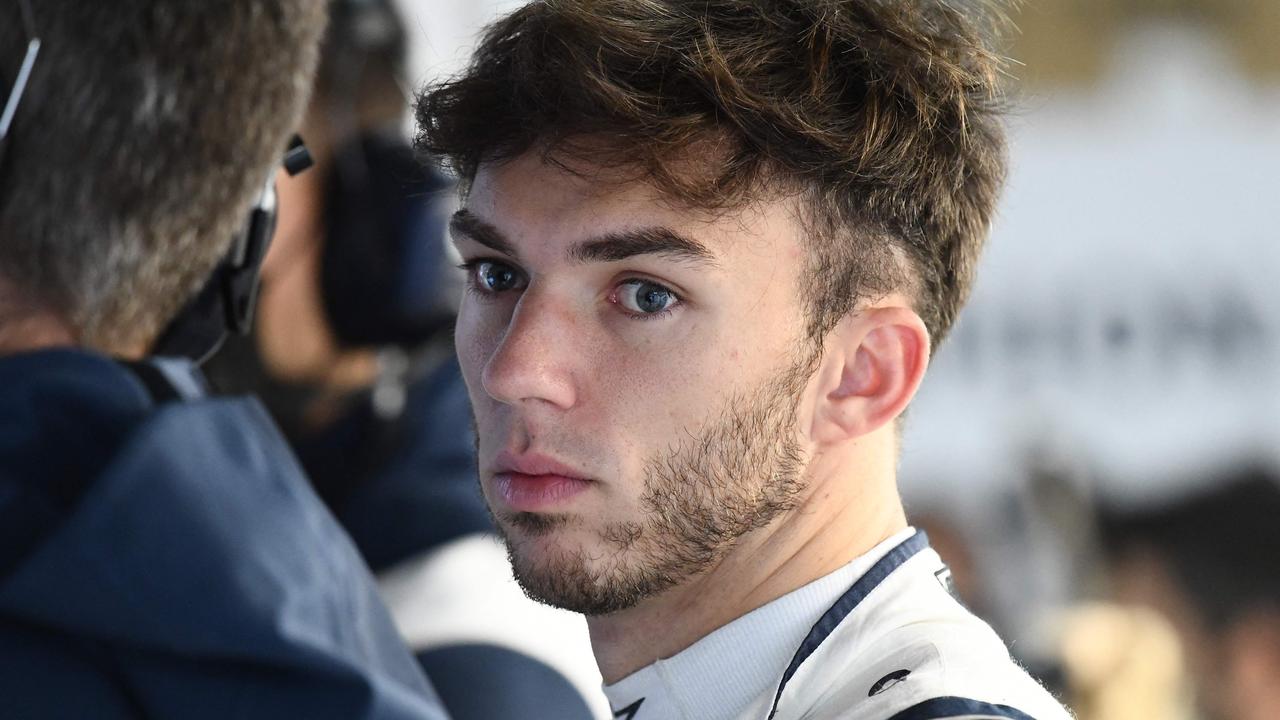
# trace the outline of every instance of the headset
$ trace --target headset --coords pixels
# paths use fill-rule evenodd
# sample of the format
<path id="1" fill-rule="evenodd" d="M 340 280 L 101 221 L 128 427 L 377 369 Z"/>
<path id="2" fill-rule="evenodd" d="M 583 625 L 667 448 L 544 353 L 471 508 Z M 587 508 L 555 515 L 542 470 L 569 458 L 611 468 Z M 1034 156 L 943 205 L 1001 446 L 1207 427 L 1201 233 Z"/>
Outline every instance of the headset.
<path id="1" fill-rule="evenodd" d="M 252 325 L 260 282 L 260 272 L 276 228 L 277 200 L 273 169 L 241 232 L 236 236 L 229 249 L 198 293 L 192 297 L 161 334 L 151 350 L 150 355 L 185 357 L 200 365 L 218 351 L 230 333 L 248 335 Z M 313 161 L 301 138 L 294 135 L 284 155 L 283 168 L 292 176 L 309 168 Z"/>
<path id="2" fill-rule="evenodd" d="M 405 35 L 401 18 L 390 0 L 330 0 L 331 20 L 325 50 L 332 58 L 336 74 L 326 98 L 329 121 L 346 140 L 333 150 L 333 161 L 324 183 L 324 237 L 321 244 L 320 285 L 326 317 L 339 344 L 351 348 L 417 348 L 433 340 L 452 327 L 456 290 L 444 235 L 448 182 L 425 167 L 397 127 L 357 131 L 359 109 L 353 105 L 374 58 L 402 57 L 389 62 L 394 66 L 403 63 Z"/>
<path id="3" fill-rule="evenodd" d="M 324 235 L 321 248 L 320 287 L 326 318 L 339 343 L 350 348 L 418 347 L 452 326 L 454 288 L 451 284 L 454 269 L 448 258 L 444 234 L 447 182 L 425 169 L 408 144 L 395 132 L 368 132 L 354 138 L 337 151 L 337 162 L 325 180 Z M 344 161 L 358 161 L 359 173 L 343 168 Z"/>

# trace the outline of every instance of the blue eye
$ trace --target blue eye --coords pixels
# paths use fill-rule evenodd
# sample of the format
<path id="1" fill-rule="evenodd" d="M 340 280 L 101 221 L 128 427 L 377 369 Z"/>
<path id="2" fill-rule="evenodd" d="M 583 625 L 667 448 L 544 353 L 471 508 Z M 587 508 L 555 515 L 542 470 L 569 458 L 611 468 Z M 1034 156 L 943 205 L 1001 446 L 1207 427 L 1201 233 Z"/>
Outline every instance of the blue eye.
<path id="1" fill-rule="evenodd" d="M 643 315 L 651 315 L 660 313 L 669 309 L 680 301 L 670 289 L 652 282 L 641 280 L 630 280 L 621 285 L 615 295 L 616 302 L 632 313 Z"/>
<path id="2" fill-rule="evenodd" d="M 471 283 L 479 290 L 486 293 L 497 293 L 523 288 L 523 278 L 518 270 L 508 265 L 493 261 L 477 261 L 466 265 L 470 274 Z"/>

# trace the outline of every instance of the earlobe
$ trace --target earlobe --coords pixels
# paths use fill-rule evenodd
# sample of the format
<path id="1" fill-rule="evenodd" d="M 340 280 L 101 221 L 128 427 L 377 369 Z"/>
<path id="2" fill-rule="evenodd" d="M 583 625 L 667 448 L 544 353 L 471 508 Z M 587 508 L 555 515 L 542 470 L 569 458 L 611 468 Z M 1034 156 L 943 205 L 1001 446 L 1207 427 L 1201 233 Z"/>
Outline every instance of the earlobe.
<path id="1" fill-rule="evenodd" d="M 929 351 L 928 332 L 918 315 L 908 308 L 895 306 L 869 309 L 846 321 L 837 331 L 833 341 L 845 350 L 832 356 L 840 365 L 838 379 L 827 388 L 819 400 L 814 429 L 814 439 L 819 442 L 837 442 L 869 434 L 891 422 L 903 412 L 915 394 L 928 363 Z"/>

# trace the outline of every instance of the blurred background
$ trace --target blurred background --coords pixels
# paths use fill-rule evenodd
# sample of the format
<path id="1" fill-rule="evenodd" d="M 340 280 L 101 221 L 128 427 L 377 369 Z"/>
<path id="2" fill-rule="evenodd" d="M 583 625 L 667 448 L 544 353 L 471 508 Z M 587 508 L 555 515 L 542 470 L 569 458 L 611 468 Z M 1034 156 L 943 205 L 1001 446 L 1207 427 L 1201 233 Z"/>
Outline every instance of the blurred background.
<path id="1" fill-rule="evenodd" d="M 1015 17 L 1020 30 L 1008 48 L 1021 95 L 1011 122 L 1011 177 L 969 307 L 937 357 L 907 424 L 901 476 L 909 513 L 950 563 L 968 604 L 1002 631 L 1017 656 L 1087 719 L 1280 719 L 1280 156 L 1280 3 L 1276 0 L 1027 0 Z M 404 102 L 417 86 L 460 70 L 482 24 L 521 3 L 508 0 L 395 0 L 404 28 L 393 84 L 362 80 L 373 54 L 331 54 L 306 130 L 319 168 L 305 184 L 283 189 L 281 233 L 265 271 L 258 337 L 228 355 L 223 374 L 264 393 L 333 508 L 384 580 L 439 543 L 486 527 L 467 462 L 467 418 L 448 344 L 451 285 L 441 243 L 451 200 L 447 178 L 413 175 L 401 160 L 411 124 Z M 360 217 L 399 217 L 374 243 L 362 229 Z M 355 22 L 351 42 L 379 44 L 378 24 Z M 422 516 L 446 517 L 445 537 L 422 536 Z M 591 673 L 566 662 L 562 673 L 589 689 Z M 421 467 L 445 468 L 437 485 L 422 487 Z M 388 181 L 414 202 L 386 203 Z M 305 212 L 288 215 L 288 192 Z"/>
<path id="2" fill-rule="evenodd" d="M 1019 656 L 1061 689 L 1082 718 L 1280 718 L 1280 489 L 1275 472 L 1280 456 L 1280 75 L 1280 4 L 1272 0 L 1031 0 L 1023 5 L 1011 51 L 1023 96 L 1011 124 L 1011 175 L 971 302 L 938 356 L 909 420 L 902 465 L 903 490 L 916 522 L 946 532 L 940 553 L 969 572 L 970 602 L 1000 628 Z"/>

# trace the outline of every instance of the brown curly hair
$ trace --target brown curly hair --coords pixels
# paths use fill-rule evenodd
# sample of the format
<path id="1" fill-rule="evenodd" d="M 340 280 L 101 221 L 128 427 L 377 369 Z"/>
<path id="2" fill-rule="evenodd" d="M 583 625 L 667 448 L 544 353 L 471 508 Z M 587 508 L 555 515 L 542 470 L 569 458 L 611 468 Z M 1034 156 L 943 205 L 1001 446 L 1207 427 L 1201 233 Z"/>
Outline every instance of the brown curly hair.
<path id="1" fill-rule="evenodd" d="M 1006 20 L 991 3 L 970 0 L 539 0 L 490 25 L 468 68 L 459 76 L 425 88 L 418 100 L 419 150 L 445 160 L 466 187 L 482 163 L 507 160 L 537 147 L 548 161 L 576 158 L 633 170 L 673 200 L 705 209 L 734 208 L 764 194 L 788 193 L 802 199 L 810 248 L 805 290 L 811 340 L 818 341 L 862 299 L 898 289 L 908 289 L 937 346 L 965 300 L 1006 170 L 1002 91 L 1003 62 L 992 46 Z M 690 172 L 690 157 L 699 158 L 706 170 Z"/>

